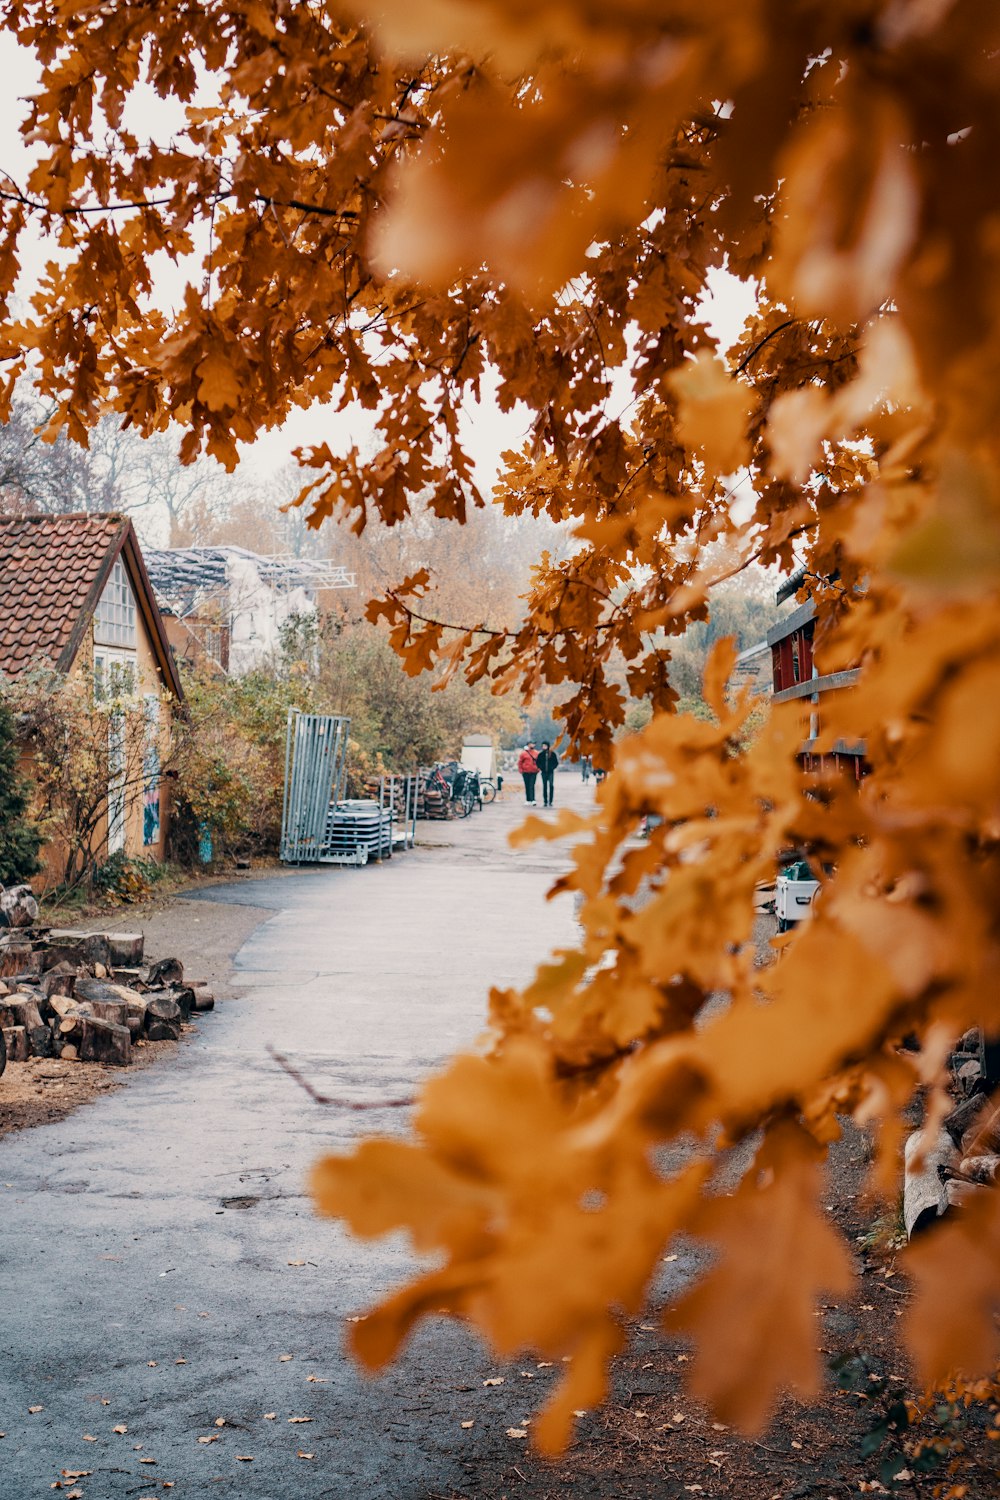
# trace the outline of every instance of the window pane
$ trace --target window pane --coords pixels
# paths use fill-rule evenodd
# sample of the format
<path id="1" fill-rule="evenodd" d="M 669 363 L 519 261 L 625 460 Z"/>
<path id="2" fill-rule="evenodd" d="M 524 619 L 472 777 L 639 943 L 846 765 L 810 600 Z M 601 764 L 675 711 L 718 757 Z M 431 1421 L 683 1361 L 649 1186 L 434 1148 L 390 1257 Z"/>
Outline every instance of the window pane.
<path id="1" fill-rule="evenodd" d="M 136 615 L 134 598 L 122 560 L 118 558 L 115 563 L 110 577 L 96 609 L 94 619 L 94 640 L 105 645 L 132 646 L 136 644 Z"/>

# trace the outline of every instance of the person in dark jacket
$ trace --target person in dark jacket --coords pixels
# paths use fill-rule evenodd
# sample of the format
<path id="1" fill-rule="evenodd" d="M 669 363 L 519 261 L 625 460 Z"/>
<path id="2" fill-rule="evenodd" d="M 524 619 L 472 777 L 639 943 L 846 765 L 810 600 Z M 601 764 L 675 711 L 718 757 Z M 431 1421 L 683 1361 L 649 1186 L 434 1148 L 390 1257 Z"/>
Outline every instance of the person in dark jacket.
<path id="1" fill-rule="evenodd" d="M 553 805 L 554 797 L 554 777 L 559 758 L 548 742 L 543 742 L 541 749 L 536 757 L 539 771 L 541 775 L 543 798 L 543 805 L 549 807 Z"/>
<path id="2" fill-rule="evenodd" d="M 539 768 L 533 744 L 529 742 L 519 755 L 517 766 L 523 777 L 526 801 L 528 806 L 535 806 L 535 788 Z"/>

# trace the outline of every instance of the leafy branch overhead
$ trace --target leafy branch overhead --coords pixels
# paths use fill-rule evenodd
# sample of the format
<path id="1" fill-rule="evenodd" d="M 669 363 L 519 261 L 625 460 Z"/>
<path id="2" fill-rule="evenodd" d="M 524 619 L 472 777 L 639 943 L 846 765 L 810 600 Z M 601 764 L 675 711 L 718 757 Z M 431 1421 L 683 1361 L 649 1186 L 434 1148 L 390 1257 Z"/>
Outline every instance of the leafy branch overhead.
<path id="1" fill-rule="evenodd" d="M 55 423 L 80 438 L 107 408 L 146 434 L 182 422 L 188 459 L 205 449 L 233 466 L 239 444 L 315 400 L 369 409 L 378 437 L 370 453 L 318 443 L 302 453 L 310 518 L 396 525 L 416 513 L 460 522 L 479 504 L 465 420 L 480 396 L 527 412 L 524 448 L 506 455 L 494 498 L 510 516 L 547 516 L 574 528 L 573 556 L 538 559 L 522 622 L 438 619 L 419 578 L 375 605 L 412 673 L 437 663 L 503 689 L 564 685 L 561 714 L 579 747 L 606 756 L 628 704 L 610 669 L 624 659 L 628 689 L 657 710 L 643 733 L 621 741 L 594 816 L 553 830 L 577 838 L 564 884 L 582 897 L 580 949 L 558 954 L 523 992 L 494 992 L 490 1054 L 459 1059 L 425 1090 L 410 1141 L 371 1142 L 317 1167 L 317 1201 L 367 1236 L 404 1226 L 439 1265 L 356 1328 L 358 1353 L 371 1366 L 388 1359 L 416 1318 L 444 1307 L 471 1319 L 504 1351 L 526 1344 L 571 1361 L 536 1438 L 558 1448 L 579 1408 L 602 1397 L 605 1368 L 673 1233 L 702 1233 L 719 1252 L 714 1268 L 670 1316 L 698 1342 L 697 1387 L 734 1421 L 759 1426 L 774 1390 L 815 1380 L 812 1302 L 844 1281 L 849 1262 L 818 1202 L 821 1153 L 851 1114 L 874 1130 L 873 1187 L 893 1190 L 901 1115 L 917 1088 L 940 1085 L 929 1059 L 970 1023 L 1000 1031 L 996 981 L 1000 924 L 1000 316 L 999 13 L 972 0 L 805 0 L 793 7 L 667 0 L 526 7 L 515 0 L 384 0 L 375 8 L 254 0 L 68 7 L 59 0 L 11 0 L 6 23 L 44 64 L 24 125 L 37 164 L 0 199 L 1 344 L 7 397 L 30 360 Z M 670 641 L 711 611 L 711 586 L 749 563 L 805 564 L 817 587 L 819 671 L 861 666 L 857 689 L 831 697 L 815 750 L 863 739 L 871 774 L 860 789 L 799 770 L 811 703 L 781 703 L 747 749 L 748 701 L 726 695 L 732 654 L 716 647 L 705 684 L 712 722 L 672 712 Z M 911 1343 L 926 1372 L 996 1357 L 997 1257 L 967 1251 L 997 1241 L 1000 1197 L 988 1195 L 975 1217 L 943 1225 L 918 1263 Z M 831 873 L 816 918 L 761 972 L 751 953 L 754 890 L 793 846 Z M 705 300 L 723 269 L 757 287 L 757 310 L 732 350 L 715 346 Z M 752 1143 L 755 1164 L 731 1198 L 703 1195 L 719 1141 Z M 31 233 L 53 251 L 22 316 L 10 299 Z M 141 89 L 165 100 L 161 136 L 140 137 L 128 106 Z M 657 1149 L 682 1137 L 691 1155 L 675 1176 L 656 1171 Z M 643 813 L 663 819 L 641 849 L 629 839 Z M 723 990 L 730 1005 L 695 1029 L 708 997 Z M 167 312 L 160 272 L 173 261 L 176 308 Z M 937 1039 L 922 1056 L 899 1051 L 904 1035 Z"/>

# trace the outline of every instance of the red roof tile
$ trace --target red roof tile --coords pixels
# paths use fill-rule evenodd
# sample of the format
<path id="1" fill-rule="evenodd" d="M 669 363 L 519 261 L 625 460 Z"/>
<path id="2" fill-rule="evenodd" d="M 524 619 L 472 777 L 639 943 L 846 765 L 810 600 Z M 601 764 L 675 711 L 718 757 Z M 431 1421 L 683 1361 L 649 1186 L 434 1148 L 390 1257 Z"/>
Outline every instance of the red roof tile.
<path id="1" fill-rule="evenodd" d="M 13 678 L 35 664 L 57 665 L 63 671 L 69 670 L 100 592 L 129 525 L 127 518 L 112 514 L 0 516 L 0 672 Z M 80 620 L 86 610 L 88 620 Z"/>

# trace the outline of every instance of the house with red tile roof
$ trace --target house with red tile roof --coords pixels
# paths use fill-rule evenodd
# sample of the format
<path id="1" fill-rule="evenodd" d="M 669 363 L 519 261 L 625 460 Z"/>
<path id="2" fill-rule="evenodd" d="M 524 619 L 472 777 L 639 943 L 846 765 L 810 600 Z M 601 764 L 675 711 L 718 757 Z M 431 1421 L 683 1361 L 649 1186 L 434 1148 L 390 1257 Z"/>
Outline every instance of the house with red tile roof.
<path id="1" fill-rule="evenodd" d="M 122 514 L 85 514 L 0 516 L 0 677 L 13 681 L 37 670 L 54 669 L 65 676 L 81 675 L 88 681 L 96 704 L 113 692 L 142 702 L 144 713 L 130 715 L 130 721 L 142 725 L 143 743 L 138 752 L 143 768 L 140 785 L 130 786 L 114 767 L 125 765 L 130 747 L 109 739 L 109 798 L 101 832 L 104 856 L 117 852 L 161 860 L 165 855 L 170 801 L 159 771 L 169 729 L 170 708 L 184 699 L 177 669 L 131 520 Z M 119 734 L 114 713 L 108 717 L 108 736 Z M 23 767 L 31 775 L 30 754 Z"/>

